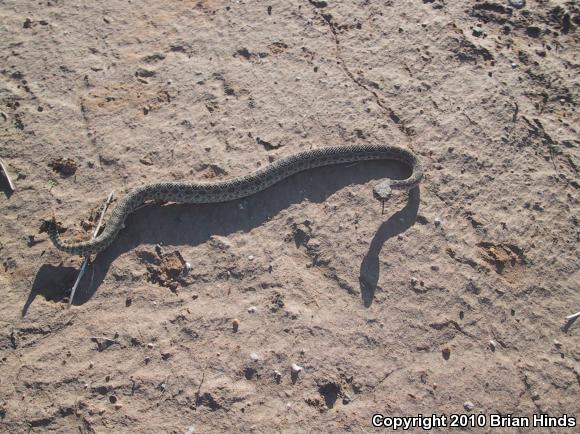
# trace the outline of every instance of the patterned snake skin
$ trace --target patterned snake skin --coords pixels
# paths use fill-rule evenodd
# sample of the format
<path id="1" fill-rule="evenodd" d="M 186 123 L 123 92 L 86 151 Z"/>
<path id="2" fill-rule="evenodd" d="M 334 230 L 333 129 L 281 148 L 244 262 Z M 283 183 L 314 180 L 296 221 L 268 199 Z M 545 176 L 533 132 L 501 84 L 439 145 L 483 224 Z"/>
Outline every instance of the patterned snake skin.
<path id="1" fill-rule="evenodd" d="M 423 176 L 422 165 L 413 153 L 398 147 L 382 145 L 354 145 L 352 146 L 326 147 L 302 152 L 279 160 L 250 174 L 223 181 L 212 183 L 180 182 L 162 182 L 145 185 L 132 190 L 117 204 L 104 230 L 95 238 L 85 242 L 69 243 L 60 239 L 57 225 L 54 216 L 49 226 L 49 235 L 53 243 L 59 250 L 73 254 L 86 255 L 98 253 L 109 246 L 123 227 L 127 216 L 147 201 L 155 200 L 182 203 L 213 203 L 229 201 L 249 196 L 267 188 L 287 177 L 302 171 L 322 166 L 371 160 L 397 160 L 409 166 L 413 173 L 405 180 L 384 180 L 373 188 L 374 197 L 383 202 L 391 196 L 391 189 L 410 190 L 419 184 Z"/>

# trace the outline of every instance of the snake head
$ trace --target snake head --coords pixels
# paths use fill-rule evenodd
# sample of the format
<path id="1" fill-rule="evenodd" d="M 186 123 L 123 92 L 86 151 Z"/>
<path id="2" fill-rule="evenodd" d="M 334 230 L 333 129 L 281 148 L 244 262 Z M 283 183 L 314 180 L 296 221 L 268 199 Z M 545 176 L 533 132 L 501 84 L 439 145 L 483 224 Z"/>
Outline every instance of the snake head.
<path id="1" fill-rule="evenodd" d="M 382 202 L 386 201 L 387 200 L 391 197 L 392 193 L 392 192 L 389 179 L 374 186 L 373 190 L 373 194 L 374 198 Z"/>

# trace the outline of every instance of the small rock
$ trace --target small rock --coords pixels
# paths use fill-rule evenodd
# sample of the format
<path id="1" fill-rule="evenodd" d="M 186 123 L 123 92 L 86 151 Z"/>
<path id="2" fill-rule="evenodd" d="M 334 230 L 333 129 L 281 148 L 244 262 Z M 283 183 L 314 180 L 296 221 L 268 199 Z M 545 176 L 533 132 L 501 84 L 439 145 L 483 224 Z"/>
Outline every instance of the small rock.
<path id="1" fill-rule="evenodd" d="M 251 313 L 256 313 L 257 309 L 256 306 L 251 306 L 248 308 L 248 312 Z"/>
<path id="2" fill-rule="evenodd" d="M 490 340 L 489 342 L 489 346 L 491 350 L 491 351 L 495 352 L 497 347 L 497 343 L 493 340 Z"/>
<path id="3" fill-rule="evenodd" d="M 561 348 L 562 344 L 562 343 L 557 340 L 554 340 L 554 344 L 557 348 Z"/>
<path id="4" fill-rule="evenodd" d="M 527 35 L 533 38 L 538 38 L 542 35 L 542 31 L 539 27 L 535 26 L 528 26 L 526 30 Z"/>
<path id="5" fill-rule="evenodd" d="M 343 396 L 342 404 L 343 403 L 345 405 L 349 404 L 352 400 L 352 399 L 346 392 Z"/>
<path id="6" fill-rule="evenodd" d="M 187 262 L 185 262 L 183 272 L 185 273 L 183 274 L 187 274 L 192 270 L 192 266 L 191 263 Z"/>
<path id="7" fill-rule="evenodd" d="M 412 277 L 411 280 L 411 284 L 413 287 L 417 286 L 418 283 L 418 279 L 414 277 Z"/>
<path id="8" fill-rule="evenodd" d="M 140 77 L 149 78 L 147 77 L 152 77 L 156 75 L 156 72 L 151 70 L 148 70 L 143 68 L 139 68 L 135 73 L 135 76 Z"/>
<path id="9" fill-rule="evenodd" d="M 232 329 L 234 333 L 238 332 L 239 326 L 239 321 L 238 319 L 234 319 L 232 322 Z"/>
<path id="10" fill-rule="evenodd" d="M 401 234 L 398 234 L 397 237 L 398 240 L 403 240 L 404 238 L 405 237 Z"/>
<path id="11" fill-rule="evenodd" d="M 449 360 L 451 351 L 448 347 L 447 347 L 442 350 L 442 355 L 445 360 Z"/>
<path id="12" fill-rule="evenodd" d="M 91 370 L 94 366 L 94 363 L 95 362 L 91 361 L 89 363 L 89 367 Z"/>
<path id="13" fill-rule="evenodd" d="M 164 353 L 162 353 L 161 356 L 163 360 L 168 360 L 172 357 L 172 353 L 166 352 Z"/>
<path id="14" fill-rule="evenodd" d="M 153 343 L 149 343 L 148 342 L 147 347 L 150 349 L 154 348 L 154 344 Z"/>
<path id="15" fill-rule="evenodd" d="M 249 255 L 247 258 L 248 260 L 252 261 L 256 258 L 252 255 Z"/>
<path id="16" fill-rule="evenodd" d="M 512 69 L 515 69 L 519 66 L 515 63 L 513 62 L 512 61 L 511 66 Z"/>
<path id="17" fill-rule="evenodd" d="M 474 36 L 479 37 L 483 36 L 483 29 L 480 27 L 474 27 L 472 30 L 473 37 Z"/>
<path id="18" fill-rule="evenodd" d="M 118 410 L 122 408 L 123 406 L 123 404 L 118 402 L 114 404 L 114 408 Z"/>
<path id="19" fill-rule="evenodd" d="M 259 355 L 256 353 L 254 352 L 250 354 L 250 359 L 254 362 L 260 361 L 259 360 Z"/>
<path id="20" fill-rule="evenodd" d="M 474 409 L 475 405 L 470 401 L 466 401 L 463 405 L 465 410 L 468 411 L 470 411 Z"/>
<path id="21" fill-rule="evenodd" d="M 509 2 L 510 6 L 515 7 L 513 8 L 519 9 L 523 8 L 526 4 L 525 0 L 509 0 Z"/>
<path id="22" fill-rule="evenodd" d="M 277 370 L 274 370 L 273 374 L 275 382 L 279 384 L 281 381 L 282 377 L 282 373 Z"/>
<path id="23" fill-rule="evenodd" d="M 292 364 L 291 366 L 291 370 L 293 375 L 296 375 L 303 370 L 303 367 L 300 366 L 296 364 Z"/>
<path id="24" fill-rule="evenodd" d="M 436 227 L 440 227 L 442 222 L 441 223 L 441 219 L 437 217 L 437 218 L 434 219 L 434 224 Z"/>

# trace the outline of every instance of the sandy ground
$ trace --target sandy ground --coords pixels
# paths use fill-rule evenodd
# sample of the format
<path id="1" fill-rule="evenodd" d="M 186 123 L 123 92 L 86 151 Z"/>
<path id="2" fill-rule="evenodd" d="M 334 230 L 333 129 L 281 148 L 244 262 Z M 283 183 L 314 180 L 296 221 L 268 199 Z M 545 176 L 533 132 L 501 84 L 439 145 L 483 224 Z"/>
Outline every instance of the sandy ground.
<path id="1" fill-rule="evenodd" d="M 399 415 L 467 413 L 464 404 L 473 403 L 472 413 L 580 415 L 580 324 L 566 324 L 565 316 L 580 310 L 578 259 L 578 41 L 579 11 L 574 2 L 530 0 L 520 9 L 505 0 L 456 2 L 440 0 L 360 1 L 36 1 L 0 1 L 0 152 L 17 186 L 13 195 L 1 180 L 0 211 L 0 431 L 14 433 L 50 431 L 75 433 L 334 432 L 370 432 L 373 413 Z M 216 180 L 241 175 L 303 149 L 354 143 L 389 143 L 409 148 L 422 158 L 427 173 L 419 191 L 394 196 L 383 214 L 370 189 L 380 178 L 406 176 L 403 166 L 377 163 L 325 168 L 300 174 L 246 200 L 203 206 L 151 206 L 134 213 L 113 245 L 97 256 L 83 279 L 72 310 L 65 306 L 82 259 L 57 252 L 41 228 L 53 211 L 67 229 L 64 238 L 88 238 L 106 195 L 158 180 Z M 178 275 L 185 260 L 193 265 L 189 275 Z M 295 379 L 290 376 L 293 362 L 304 368 Z"/>

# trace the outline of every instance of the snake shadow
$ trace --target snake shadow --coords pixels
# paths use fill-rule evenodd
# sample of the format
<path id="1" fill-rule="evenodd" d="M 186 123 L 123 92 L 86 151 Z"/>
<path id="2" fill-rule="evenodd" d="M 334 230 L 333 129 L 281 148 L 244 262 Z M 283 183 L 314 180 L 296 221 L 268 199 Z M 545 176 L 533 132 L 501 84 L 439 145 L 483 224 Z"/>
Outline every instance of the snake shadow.
<path id="1" fill-rule="evenodd" d="M 405 231 L 415 223 L 419 207 L 420 199 L 420 193 L 419 186 L 410 191 L 406 205 L 403 209 L 395 213 L 379 227 L 372 240 L 369 249 L 360 266 L 359 281 L 362 301 L 365 307 L 370 307 L 373 301 L 379 278 L 379 256 L 385 242 L 389 239 Z"/>
<path id="2" fill-rule="evenodd" d="M 120 232 L 113 244 L 97 256 L 88 268 L 79 285 L 74 301 L 74 305 L 80 305 L 90 300 L 105 278 L 112 263 L 118 256 L 141 245 L 154 245 L 159 243 L 174 246 L 186 245 L 193 246 L 204 243 L 213 235 L 225 236 L 237 232 L 249 232 L 292 205 L 306 201 L 321 203 L 334 193 L 352 184 L 364 184 L 386 178 L 403 179 L 410 175 L 410 169 L 403 164 L 395 161 L 371 161 L 329 166 L 306 171 L 292 176 L 261 192 L 247 198 L 217 204 L 170 204 L 162 207 L 148 206 L 133 213 L 126 219 L 126 228 Z M 361 295 L 365 306 L 371 305 L 379 277 L 378 256 L 385 241 L 412 226 L 415 221 L 419 204 L 418 188 L 409 194 L 406 206 L 386 220 L 381 226 L 372 241 L 360 269 Z M 23 317 L 37 295 L 41 295 L 50 300 L 65 300 L 74 280 L 74 275 L 68 267 L 43 264 L 37 273 L 30 294 L 22 312 Z M 372 182 L 364 191 L 372 201 Z M 387 201 L 385 208 L 385 216 L 389 213 L 391 206 Z M 59 274 L 63 279 L 58 281 Z"/>

